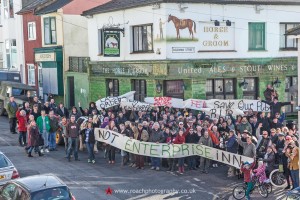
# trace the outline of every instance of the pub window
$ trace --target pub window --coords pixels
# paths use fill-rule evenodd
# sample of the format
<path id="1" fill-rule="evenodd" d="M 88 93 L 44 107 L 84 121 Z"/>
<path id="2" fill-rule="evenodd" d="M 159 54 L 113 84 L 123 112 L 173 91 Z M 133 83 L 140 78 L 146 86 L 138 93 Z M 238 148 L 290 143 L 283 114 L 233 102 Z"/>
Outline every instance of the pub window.
<path id="1" fill-rule="evenodd" d="M 206 82 L 206 98 L 209 99 L 235 99 L 235 88 L 236 83 L 235 79 L 208 79 Z"/>
<path id="2" fill-rule="evenodd" d="M 98 55 L 103 55 L 103 29 L 98 29 Z"/>
<path id="3" fill-rule="evenodd" d="M 35 68 L 33 64 L 29 64 L 27 65 L 28 67 L 28 85 L 33 85 L 34 87 L 35 83 Z"/>
<path id="4" fill-rule="evenodd" d="M 144 101 L 144 100 L 146 96 L 146 80 L 132 80 L 132 90 L 135 91 L 134 98 L 135 100 L 140 101 Z"/>
<path id="5" fill-rule="evenodd" d="M 291 38 L 286 35 L 285 35 L 287 30 L 291 29 L 300 25 L 300 23 L 280 23 L 280 49 L 283 50 L 297 50 L 297 39 L 295 38 Z"/>
<path id="6" fill-rule="evenodd" d="M 117 79 L 107 79 L 106 83 L 107 87 L 106 86 L 107 90 L 107 96 L 119 96 L 119 80 Z"/>
<path id="7" fill-rule="evenodd" d="M 152 24 L 148 25 L 133 26 L 133 52 L 153 52 L 153 33 Z"/>
<path id="8" fill-rule="evenodd" d="M 296 92 L 292 92 L 290 91 L 291 87 L 297 87 L 297 82 L 298 77 L 296 76 L 289 76 L 285 78 L 285 101 L 288 102 L 292 101 L 297 102 L 297 94 Z M 292 105 L 290 106 L 285 106 L 286 112 L 289 113 L 293 112 L 297 112 L 296 107 Z"/>
<path id="9" fill-rule="evenodd" d="M 258 83 L 257 78 L 246 78 L 244 79 L 248 84 L 247 88 L 243 90 L 243 99 L 251 99 L 253 100 L 257 99 L 258 95 L 258 89 L 257 87 Z"/>
<path id="10" fill-rule="evenodd" d="M 35 22 L 28 22 L 28 40 L 36 40 L 36 26 Z"/>
<path id="11" fill-rule="evenodd" d="M 255 23 L 249 22 L 249 50 L 265 50 L 265 23 Z"/>
<path id="12" fill-rule="evenodd" d="M 10 18 L 14 18 L 14 7 L 13 0 L 3 0 L 4 14 L 4 18 L 6 19 Z"/>
<path id="13" fill-rule="evenodd" d="M 55 44 L 57 43 L 56 30 L 56 18 L 54 17 L 46 17 L 48 18 L 44 18 L 44 43 L 47 45 L 51 44 Z"/>

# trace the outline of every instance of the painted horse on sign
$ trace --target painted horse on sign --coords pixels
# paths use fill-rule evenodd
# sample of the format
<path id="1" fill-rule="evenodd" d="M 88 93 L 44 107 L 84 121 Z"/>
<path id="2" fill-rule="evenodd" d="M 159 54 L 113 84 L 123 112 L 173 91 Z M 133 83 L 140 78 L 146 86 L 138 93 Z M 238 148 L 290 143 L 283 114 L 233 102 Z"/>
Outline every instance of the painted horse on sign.
<path id="1" fill-rule="evenodd" d="M 192 35 L 192 39 L 194 39 L 194 33 L 195 32 L 196 34 L 196 24 L 193 20 L 189 19 L 179 19 L 175 16 L 173 16 L 170 14 L 168 18 L 168 22 L 172 21 L 173 22 L 176 29 L 177 35 L 177 39 L 180 39 L 180 34 L 179 29 L 183 29 L 188 28 L 189 30 L 190 35 Z M 193 25 L 194 27 L 194 32 L 193 31 Z"/>

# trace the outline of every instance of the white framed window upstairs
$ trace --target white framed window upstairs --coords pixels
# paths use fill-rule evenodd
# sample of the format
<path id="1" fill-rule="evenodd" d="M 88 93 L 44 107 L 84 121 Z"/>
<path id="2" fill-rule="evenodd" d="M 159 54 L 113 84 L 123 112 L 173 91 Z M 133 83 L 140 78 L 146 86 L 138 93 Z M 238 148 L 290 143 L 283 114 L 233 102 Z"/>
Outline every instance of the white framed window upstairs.
<path id="1" fill-rule="evenodd" d="M 28 22 L 28 40 L 36 40 L 36 23 L 34 22 Z"/>
<path id="2" fill-rule="evenodd" d="M 36 82 L 35 84 L 35 69 L 34 64 L 27 64 L 28 70 L 28 85 L 30 85 L 35 86 Z"/>

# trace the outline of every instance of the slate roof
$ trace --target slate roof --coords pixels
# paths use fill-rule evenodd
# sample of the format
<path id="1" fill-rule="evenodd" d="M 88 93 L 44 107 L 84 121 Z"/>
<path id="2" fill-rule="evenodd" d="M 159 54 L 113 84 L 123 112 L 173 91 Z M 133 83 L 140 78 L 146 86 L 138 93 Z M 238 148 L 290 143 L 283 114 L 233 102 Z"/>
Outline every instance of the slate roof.
<path id="1" fill-rule="evenodd" d="M 20 15 L 28 12 L 33 12 L 35 8 L 36 9 L 39 6 L 44 4 L 45 3 L 46 3 L 50 0 L 36 0 L 32 2 L 25 6 L 19 11 L 16 14 Z"/>
<path id="2" fill-rule="evenodd" d="M 271 5 L 300 5 L 300 0 L 113 0 L 104 4 L 83 12 L 82 15 L 84 16 L 96 14 L 103 13 L 120 10 L 132 8 L 145 6 L 157 3 L 203 3 L 224 4 L 250 4 Z"/>
<path id="3" fill-rule="evenodd" d="M 40 9 L 35 12 L 35 15 L 41 15 L 50 13 L 55 12 L 59 9 L 71 2 L 73 0 L 56 0 L 56 1 Z"/>
<path id="4" fill-rule="evenodd" d="M 298 27 L 295 27 L 286 31 L 285 35 L 300 35 L 300 26 L 296 26 Z"/>

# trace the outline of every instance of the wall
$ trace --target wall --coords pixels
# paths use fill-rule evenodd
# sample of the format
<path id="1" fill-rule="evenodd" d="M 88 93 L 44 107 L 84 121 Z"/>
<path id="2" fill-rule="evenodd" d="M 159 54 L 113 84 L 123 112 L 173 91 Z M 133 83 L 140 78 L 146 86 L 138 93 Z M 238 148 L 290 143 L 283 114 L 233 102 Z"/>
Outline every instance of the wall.
<path id="1" fill-rule="evenodd" d="M 53 13 L 42 15 L 41 20 L 42 38 L 42 47 L 62 46 L 64 45 L 63 40 L 63 19 L 62 11 L 60 8 L 57 13 Z M 44 41 L 44 18 L 48 18 L 46 17 L 56 17 L 56 29 L 57 43 L 52 45 L 46 45 Z"/>
<path id="2" fill-rule="evenodd" d="M 28 84 L 28 69 L 27 64 L 35 64 L 34 52 L 34 48 L 40 48 L 42 45 L 42 39 L 41 22 L 41 18 L 40 16 L 32 15 L 34 14 L 30 12 L 30 13 L 23 14 L 23 19 L 24 45 L 24 49 L 26 49 L 25 54 L 25 70 L 26 84 Z M 28 22 L 35 22 L 36 26 L 36 40 L 28 40 Z M 36 88 L 38 88 L 38 74 L 37 65 L 35 65 L 36 67 L 35 76 Z"/>
<path id="3" fill-rule="evenodd" d="M 65 80 L 67 80 L 67 77 L 74 77 L 74 83 L 75 101 L 76 106 L 78 102 L 81 102 L 82 109 L 88 107 L 90 90 L 89 85 L 88 75 L 86 73 L 82 73 L 66 72 L 65 75 Z M 66 107 L 70 107 L 68 104 L 70 96 L 68 92 L 65 92 L 65 103 Z M 68 88 L 68 85 L 66 82 L 67 87 Z M 67 88 L 67 91 L 69 90 Z"/>
<path id="4" fill-rule="evenodd" d="M 140 7 L 119 11 L 94 15 L 88 22 L 89 34 L 89 53 L 92 61 L 106 61 L 147 60 L 182 59 L 197 59 L 240 58 L 282 57 L 297 56 L 297 51 L 280 51 L 279 48 L 280 41 L 279 36 L 280 30 L 279 26 L 280 22 L 299 22 L 300 14 L 298 11 L 299 6 L 265 5 L 261 6 L 262 10 L 257 14 L 254 5 L 226 5 L 204 4 L 184 4 L 188 7 L 183 11 L 179 10 L 178 4 L 170 3 L 167 4 L 161 4 L 161 8 L 153 10 L 151 6 Z M 230 20 L 232 24 L 231 28 L 235 27 L 233 32 L 235 45 L 233 50 L 229 52 L 198 52 L 200 44 L 203 42 L 200 28 L 203 23 L 210 23 L 211 20 L 219 20 L 223 26 L 224 24 L 223 20 Z M 125 27 L 125 37 L 121 37 L 121 53 L 120 57 L 109 58 L 98 55 L 98 41 L 94 42 L 98 36 L 97 30 L 108 24 L 119 24 L 121 28 Z M 131 53 L 132 34 L 131 27 L 135 25 L 148 24 L 153 22 L 154 48 L 154 53 L 157 49 L 161 49 L 161 54 L 151 53 L 145 53 L 135 54 Z M 248 51 L 248 22 L 266 22 L 266 51 Z M 180 35 L 186 41 L 177 41 L 176 36 L 176 31 L 172 22 L 168 22 L 169 13 L 181 19 L 192 19 L 196 24 L 196 31 L 195 35 L 196 41 L 190 39 L 188 29 L 180 30 Z M 172 47 L 192 47 L 196 49 L 193 53 L 172 53 Z M 166 40 L 159 40 L 159 20 L 162 19 L 163 25 L 163 33 L 170 37 Z M 215 33 L 211 33 L 213 38 Z"/>
<path id="5" fill-rule="evenodd" d="M 64 70 L 67 71 L 69 70 L 69 58 L 70 56 L 79 57 L 89 57 L 88 53 L 87 30 L 87 20 L 85 17 L 78 15 L 68 15 L 64 14 L 64 20 L 63 24 L 64 32 L 63 30 L 64 46 Z"/>

